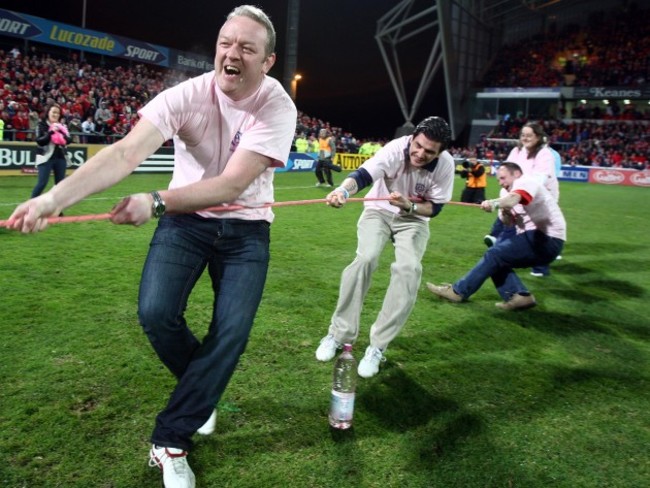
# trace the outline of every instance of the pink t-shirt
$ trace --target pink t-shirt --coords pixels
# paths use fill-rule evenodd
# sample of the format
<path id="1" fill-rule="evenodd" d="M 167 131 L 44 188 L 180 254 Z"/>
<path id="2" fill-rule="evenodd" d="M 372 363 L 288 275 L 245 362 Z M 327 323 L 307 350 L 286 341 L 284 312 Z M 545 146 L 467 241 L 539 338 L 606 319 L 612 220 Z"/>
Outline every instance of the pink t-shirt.
<path id="1" fill-rule="evenodd" d="M 255 208 L 223 212 L 196 212 L 206 217 L 273 221 L 273 213 L 271 207 L 262 207 L 273 202 L 273 167 L 283 167 L 286 163 L 295 131 L 297 113 L 294 103 L 277 80 L 266 76 L 257 91 L 245 100 L 233 101 L 220 90 L 213 71 L 188 80 L 162 92 L 140 110 L 139 114 L 157 127 L 165 139 L 174 139 L 174 169 L 169 188 L 173 189 L 221 174 L 235 151 L 240 147 L 266 156 L 273 160 L 272 166 L 265 171 L 231 204 Z"/>
<path id="2" fill-rule="evenodd" d="M 391 192 L 396 191 L 407 197 L 418 197 L 424 200 L 439 203 L 447 203 L 452 197 L 455 167 L 452 156 L 445 150 L 440 154 L 436 167 L 431 172 L 427 169 L 414 167 L 409 164 L 408 151 L 412 136 L 403 136 L 388 143 L 383 147 L 372 157 L 363 163 L 361 167 L 368 171 L 374 182 L 373 186 L 366 196 L 370 198 L 379 198 L 388 197 Z M 381 208 L 396 214 L 401 210 L 397 207 L 390 205 L 387 200 L 364 202 L 365 207 Z M 414 215 L 423 220 L 430 220 L 426 216 Z"/>
<path id="3" fill-rule="evenodd" d="M 537 229 L 547 235 L 566 241 L 566 221 L 555 199 L 534 175 L 525 174 L 515 180 L 510 190 L 501 189 L 501 197 L 513 192 L 531 198 L 528 203 L 517 205 L 511 210 L 518 233 Z"/>
<path id="4" fill-rule="evenodd" d="M 515 147 L 511 150 L 506 161 L 516 163 L 521 167 L 523 174 L 531 174 L 535 176 L 540 180 L 555 199 L 559 202 L 559 183 L 557 179 L 555 165 L 555 159 L 552 153 L 548 147 L 544 146 L 539 151 L 534 158 L 528 158 L 528 149 Z"/>

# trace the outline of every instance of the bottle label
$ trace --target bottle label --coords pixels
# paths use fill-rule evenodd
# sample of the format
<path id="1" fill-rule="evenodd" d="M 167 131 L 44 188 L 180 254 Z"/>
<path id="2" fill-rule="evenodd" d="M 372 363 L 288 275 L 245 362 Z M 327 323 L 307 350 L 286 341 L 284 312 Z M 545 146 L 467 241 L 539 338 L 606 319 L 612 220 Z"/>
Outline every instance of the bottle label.
<path id="1" fill-rule="evenodd" d="M 331 405 L 330 414 L 332 418 L 342 421 L 350 421 L 353 417 L 355 393 L 344 393 L 332 390 L 331 399 Z"/>

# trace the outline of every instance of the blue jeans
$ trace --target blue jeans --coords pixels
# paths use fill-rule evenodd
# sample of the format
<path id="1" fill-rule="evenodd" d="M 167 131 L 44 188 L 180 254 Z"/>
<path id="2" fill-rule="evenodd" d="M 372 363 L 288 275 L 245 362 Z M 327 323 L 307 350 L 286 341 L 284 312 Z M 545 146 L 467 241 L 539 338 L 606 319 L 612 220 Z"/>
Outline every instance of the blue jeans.
<path id="1" fill-rule="evenodd" d="M 490 231 L 490 235 L 491 235 L 499 240 L 504 240 L 512 238 L 516 234 L 516 230 L 514 226 L 505 226 L 501 219 L 497 218 L 494 223 Z M 541 273 L 546 276 L 550 275 L 550 267 L 549 263 L 544 265 L 534 266 L 531 270 L 536 273 Z"/>
<path id="2" fill-rule="evenodd" d="M 43 191 L 48 183 L 51 172 L 54 171 L 54 176 L 55 184 L 57 184 L 65 178 L 67 163 L 66 158 L 60 158 L 52 157 L 47 161 L 37 166 L 38 174 L 38 179 L 36 184 L 31 193 L 31 198 L 34 198 L 40 195 Z"/>
<path id="3" fill-rule="evenodd" d="M 554 260 L 561 252 L 564 242 L 560 239 L 550 237 L 538 230 L 533 230 L 515 235 L 508 239 L 498 239 L 494 246 L 489 248 L 475 266 L 463 277 L 452 286 L 454 291 L 467 299 L 479 289 L 487 278 L 491 278 L 500 296 L 507 302 L 515 294 L 527 294 L 528 290 L 515 273 L 513 269 L 547 264 Z"/>
<path id="4" fill-rule="evenodd" d="M 158 356 L 178 380 L 166 407 L 157 417 L 151 440 L 158 445 L 188 450 L 192 447 L 191 437 L 208 418 L 220 399 L 247 344 L 253 321 L 261 299 L 269 262 L 270 224 L 265 221 L 248 221 L 236 219 L 207 219 L 193 214 L 163 216 L 154 234 L 143 270 L 139 293 L 139 320 Z M 207 266 L 211 279 L 214 297 L 212 316 L 206 336 L 200 341 L 188 327 L 184 317 L 189 295 Z"/>

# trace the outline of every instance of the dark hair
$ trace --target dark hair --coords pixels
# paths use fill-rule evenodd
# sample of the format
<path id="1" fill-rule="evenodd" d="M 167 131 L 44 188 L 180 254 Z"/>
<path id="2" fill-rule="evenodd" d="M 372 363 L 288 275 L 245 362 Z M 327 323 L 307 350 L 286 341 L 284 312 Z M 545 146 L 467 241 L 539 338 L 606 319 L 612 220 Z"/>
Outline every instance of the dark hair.
<path id="1" fill-rule="evenodd" d="M 540 150 L 547 142 L 548 137 L 543 128 L 539 123 L 530 122 L 522 125 L 522 130 L 526 127 L 530 128 L 533 132 L 539 139 L 536 145 L 529 151 L 527 159 L 534 158 Z M 523 147 L 520 141 L 517 146 L 521 149 Z"/>
<path id="2" fill-rule="evenodd" d="M 47 122 L 50 120 L 48 119 L 50 110 L 55 107 L 59 109 L 61 115 L 60 120 L 62 120 L 63 116 L 62 110 L 61 107 L 58 103 L 49 103 L 45 108 L 43 114 L 42 119 Z"/>
<path id="3" fill-rule="evenodd" d="M 520 166 L 516 163 L 507 161 L 500 164 L 499 169 L 503 167 L 507 169 L 508 170 L 510 174 L 512 174 L 516 171 L 518 171 L 523 174 L 523 172 Z"/>
<path id="4" fill-rule="evenodd" d="M 441 151 L 447 148 L 451 142 L 451 130 L 447 122 L 442 118 L 435 116 L 424 118 L 414 129 L 413 138 L 422 133 L 429 139 L 441 143 Z"/>

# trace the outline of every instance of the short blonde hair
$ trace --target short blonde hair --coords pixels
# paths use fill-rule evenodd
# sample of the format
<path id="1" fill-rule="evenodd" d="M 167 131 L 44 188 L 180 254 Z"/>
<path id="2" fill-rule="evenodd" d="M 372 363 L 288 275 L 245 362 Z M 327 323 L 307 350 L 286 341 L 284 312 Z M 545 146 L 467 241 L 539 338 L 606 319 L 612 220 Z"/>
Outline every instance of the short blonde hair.
<path id="1" fill-rule="evenodd" d="M 276 38 L 276 33 L 273 25 L 270 19 L 264 11 L 257 7 L 250 5 L 242 5 L 233 9 L 227 17 L 227 21 L 236 16 L 242 16 L 247 17 L 255 21 L 264 26 L 267 32 L 267 41 L 265 51 L 266 56 L 269 56 L 275 52 Z"/>

